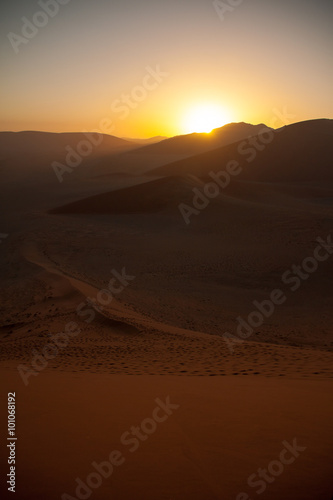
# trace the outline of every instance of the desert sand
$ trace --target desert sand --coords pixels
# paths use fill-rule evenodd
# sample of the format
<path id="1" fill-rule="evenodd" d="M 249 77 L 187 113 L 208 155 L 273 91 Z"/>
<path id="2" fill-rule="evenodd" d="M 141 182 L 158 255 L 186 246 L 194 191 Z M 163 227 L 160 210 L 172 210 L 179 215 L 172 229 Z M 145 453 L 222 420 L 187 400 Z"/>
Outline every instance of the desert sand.
<path id="1" fill-rule="evenodd" d="M 201 136 L 170 139 L 148 146 L 121 144 L 126 150 L 109 152 L 87 159 L 59 183 L 45 157 L 30 153 L 29 160 L 36 167 L 28 177 L 24 160 L 17 154 L 2 156 L 3 210 L 0 218 L 1 232 L 9 235 L 0 244 L 0 264 L 3 280 L 1 291 L 1 383 L 4 393 L 17 392 L 17 431 L 19 451 L 17 466 L 17 499 L 66 499 L 65 494 L 75 498 L 76 477 L 84 481 L 93 470 L 92 463 L 105 461 L 112 450 L 119 450 L 126 460 L 88 496 L 97 499 L 179 500 L 266 499 L 326 500 L 332 498 L 333 416 L 332 400 L 333 376 L 332 285 L 333 255 L 319 241 L 330 242 L 333 226 L 333 192 L 331 160 L 332 120 L 321 120 L 292 125 L 278 132 L 250 164 L 238 147 L 251 133 L 245 124 L 218 132 L 219 142 L 203 149 Z M 211 171 L 220 172 L 232 160 L 237 160 L 243 171 L 186 224 L 178 207 L 182 203 L 191 206 L 195 188 L 203 193 Z M 122 434 L 151 416 L 157 400 L 165 401 L 167 397 L 178 407 L 133 453 L 121 441 Z M 258 494 L 248 483 L 248 478 L 278 459 L 285 445 L 295 440 L 304 450 Z M 246 318 L 278 288 L 285 299 L 251 334 L 230 343 L 224 335 L 237 336 L 238 317 Z M 319 244 L 321 260 L 293 292 L 293 266 L 301 266 L 314 255 Z M 58 353 L 39 366 L 36 357 L 49 345 L 58 346 Z M 116 275 L 111 296 L 102 294 Z M 35 373 L 22 377 L 22 365 Z M 63 345 L 58 334 L 70 331 Z"/>

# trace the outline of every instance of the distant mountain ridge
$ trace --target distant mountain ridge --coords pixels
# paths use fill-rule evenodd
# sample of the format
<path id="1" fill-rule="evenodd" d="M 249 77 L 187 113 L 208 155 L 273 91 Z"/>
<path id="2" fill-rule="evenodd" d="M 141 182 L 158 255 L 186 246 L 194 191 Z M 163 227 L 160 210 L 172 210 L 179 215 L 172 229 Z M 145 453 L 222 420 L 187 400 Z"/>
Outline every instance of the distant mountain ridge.
<path id="1" fill-rule="evenodd" d="M 81 141 L 90 141 L 94 147 L 92 153 L 105 154 L 115 150 L 119 151 L 135 147 L 132 143 L 123 139 L 113 136 L 105 134 L 97 134 L 88 132 L 84 133 L 59 133 L 32 131 L 23 131 L 21 132 L 0 132 L 0 152 L 1 156 L 7 155 L 14 156 L 18 153 L 36 154 L 37 151 L 39 156 L 46 154 L 54 156 L 55 153 L 62 153 L 65 148 L 69 145 L 75 149 Z"/>
<path id="2" fill-rule="evenodd" d="M 145 139 L 141 139 L 124 137 L 123 139 L 127 141 L 135 143 L 139 145 L 147 145 L 157 143 L 162 141 L 168 139 L 168 137 L 162 136 L 156 136 L 154 137 L 153 137 Z"/>

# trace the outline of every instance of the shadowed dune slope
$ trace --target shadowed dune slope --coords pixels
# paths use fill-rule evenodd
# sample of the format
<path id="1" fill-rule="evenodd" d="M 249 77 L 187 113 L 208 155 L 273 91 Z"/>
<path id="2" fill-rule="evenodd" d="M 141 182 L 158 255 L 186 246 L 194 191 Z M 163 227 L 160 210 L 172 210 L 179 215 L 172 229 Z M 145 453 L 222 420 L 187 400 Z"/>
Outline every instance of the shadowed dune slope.
<path id="1" fill-rule="evenodd" d="M 62 214 L 79 213 L 83 214 L 124 213 L 143 213 L 156 212 L 167 207 L 177 206 L 180 200 L 188 200 L 192 197 L 192 188 L 202 186 L 202 182 L 194 177 L 190 176 L 176 177 L 178 176 L 171 176 L 126 188 L 93 196 L 54 209 L 48 212 L 54 214 Z"/>
<path id="2" fill-rule="evenodd" d="M 220 187 L 220 197 L 214 199 L 214 204 L 223 205 L 223 211 L 235 199 L 257 204 L 274 205 L 282 207 L 297 204 L 300 210 L 304 204 L 325 203 L 332 199 L 332 190 L 333 172 L 331 156 L 333 131 L 333 120 L 319 120 L 311 122 L 305 122 L 287 127 L 273 134 L 273 141 L 257 154 L 253 163 L 248 163 L 248 155 L 240 154 L 240 143 L 242 150 L 253 150 L 253 146 L 249 146 L 248 142 L 238 143 L 159 168 L 154 172 L 164 177 L 150 180 L 146 183 L 101 194 L 79 200 L 54 209 L 50 213 L 56 214 L 77 213 L 95 214 L 110 213 L 151 213 L 174 208 L 181 203 L 193 204 L 194 188 L 205 191 L 205 183 L 213 181 L 208 173 L 221 171 L 228 161 L 237 160 L 241 167 L 240 171 L 225 188 Z M 220 181 L 225 181 L 223 174 Z"/>
<path id="3" fill-rule="evenodd" d="M 315 120 L 291 125 L 272 133 L 271 138 L 266 134 L 262 136 L 258 135 L 256 145 L 252 144 L 247 140 L 232 144 L 228 146 L 154 169 L 151 174 L 163 176 L 169 175 L 190 174 L 204 178 L 212 171 L 217 172 L 224 169 L 229 161 L 233 160 L 237 161 L 242 169 L 240 176 L 242 180 L 248 180 L 264 182 L 314 182 L 333 181 L 332 151 L 333 137 L 333 120 Z"/>
<path id="4" fill-rule="evenodd" d="M 178 136 L 153 144 L 138 148 L 134 150 L 124 152 L 110 158 L 106 157 L 100 160 L 91 173 L 92 177 L 106 176 L 116 172 L 140 174 L 147 173 L 151 170 L 160 166 L 205 152 L 210 151 L 247 138 L 256 135 L 260 132 L 269 128 L 263 124 L 255 125 L 244 123 L 231 123 L 215 130 L 209 134 L 203 133 L 196 133 Z"/>
<path id="5" fill-rule="evenodd" d="M 177 136 L 145 147 L 146 148 L 139 150 L 144 153 L 161 154 L 169 153 L 190 154 L 192 155 L 203 151 L 217 148 L 240 140 L 248 137 L 256 135 L 261 131 L 268 128 L 265 124 L 254 125 L 242 122 L 240 123 L 231 123 L 219 128 L 213 130 L 210 134 L 202 133 L 195 133 Z"/>

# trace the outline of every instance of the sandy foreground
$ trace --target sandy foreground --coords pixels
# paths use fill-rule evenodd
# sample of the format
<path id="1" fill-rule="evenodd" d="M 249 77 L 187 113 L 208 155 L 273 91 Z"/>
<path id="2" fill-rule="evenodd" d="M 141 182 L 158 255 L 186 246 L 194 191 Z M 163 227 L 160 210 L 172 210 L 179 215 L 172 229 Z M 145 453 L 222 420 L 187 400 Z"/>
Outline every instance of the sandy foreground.
<path id="1" fill-rule="evenodd" d="M 120 376 L 113 375 L 43 372 L 25 389 L 14 370 L 6 373 L 6 387 L 17 393 L 18 435 L 18 458 L 17 497 L 21 499 L 61 499 L 64 492 L 75 498 L 76 477 L 85 480 L 95 470 L 92 464 L 108 460 L 111 452 L 117 449 L 125 460 L 92 492 L 91 498 L 102 499 L 233 499 L 251 498 L 317 500 L 330 499 L 332 494 L 330 476 L 333 441 L 332 434 L 333 413 L 331 404 L 332 380 L 309 381 L 258 377 L 254 376 L 242 377 Z M 250 487 L 247 483 L 249 477 L 278 459 L 286 441 L 292 445 L 294 438 L 302 450 L 292 463 L 283 466 L 283 471 L 275 464 L 277 475 L 271 484 L 266 483 L 266 491 L 258 495 L 261 485 Z M 157 406 L 156 399 L 166 403 L 168 398 L 173 406 L 166 420 L 154 425 L 148 422 Z M 149 431 L 149 435 L 143 433 L 144 441 L 138 440 L 137 445 L 123 444 L 121 438 L 125 432 L 131 433 L 132 426 L 142 426 Z M 157 415 L 161 419 L 167 414 L 161 410 Z M 290 452 L 286 459 L 293 459 Z"/>
<path id="2" fill-rule="evenodd" d="M 315 500 L 331 498 L 332 488 L 330 477 L 333 450 L 332 353 L 317 346 L 295 346 L 249 341 L 235 345 L 233 354 L 221 336 L 192 331 L 160 322 L 116 299 L 103 310 L 94 309 L 94 321 L 87 323 L 75 313 L 78 304 L 85 303 L 87 297 L 97 297 L 98 289 L 87 282 L 83 274 L 74 277 L 61 270 L 34 243 L 25 242 L 20 249 L 28 286 L 28 297 L 34 297 L 29 307 L 21 308 L 20 303 L 27 299 L 9 288 L 7 300 L 19 309 L 11 313 L 21 321 L 3 328 L 1 381 L 2 393 L 15 392 L 17 401 L 17 499 L 27 500 L 88 498 L 105 499 L 186 499 L 230 499 L 245 500 L 257 498 Z M 55 344 L 55 339 L 60 343 L 59 352 L 44 368 L 37 371 L 33 355 L 47 345 Z M 109 477 L 96 476 L 96 465 L 109 460 L 115 449 L 120 453 Z M 79 332 L 62 345 L 63 337 L 54 337 L 72 322 L 78 324 Z M 292 446 L 296 443 L 295 458 L 291 452 L 285 452 L 286 464 L 277 463 L 286 443 Z M 258 469 L 272 469 L 266 480 L 258 478 Z M 34 369 L 34 375 L 28 376 L 26 370 L 17 371 L 22 366 Z M 141 427 L 140 435 L 133 438 L 133 427 Z M 5 499 L 13 495 L 5 491 Z M 172 406 L 164 409 L 169 400 Z"/>

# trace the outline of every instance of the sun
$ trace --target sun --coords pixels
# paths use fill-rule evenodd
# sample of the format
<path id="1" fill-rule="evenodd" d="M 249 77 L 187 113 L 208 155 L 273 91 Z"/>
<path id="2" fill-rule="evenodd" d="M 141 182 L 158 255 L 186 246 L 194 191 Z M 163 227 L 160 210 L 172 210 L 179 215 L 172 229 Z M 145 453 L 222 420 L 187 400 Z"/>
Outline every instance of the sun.
<path id="1" fill-rule="evenodd" d="M 229 112 L 218 105 L 210 104 L 203 104 L 194 107 L 186 114 L 184 122 L 184 132 L 189 134 L 190 133 L 209 133 L 216 128 L 222 127 L 224 125 L 230 122 L 230 116 Z"/>

